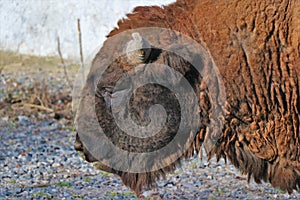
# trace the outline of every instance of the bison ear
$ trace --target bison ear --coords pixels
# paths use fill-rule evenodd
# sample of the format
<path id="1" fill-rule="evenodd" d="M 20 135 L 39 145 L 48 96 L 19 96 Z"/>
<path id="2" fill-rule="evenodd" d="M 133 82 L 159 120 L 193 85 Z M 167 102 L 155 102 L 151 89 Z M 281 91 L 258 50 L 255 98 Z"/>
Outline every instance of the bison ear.
<path id="1" fill-rule="evenodd" d="M 126 50 L 127 61 L 131 64 L 134 65 L 145 63 L 146 61 L 149 57 L 151 52 L 151 46 L 147 40 L 141 36 L 138 32 L 134 32 L 133 34 L 132 32 L 132 39 L 127 43 Z"/>

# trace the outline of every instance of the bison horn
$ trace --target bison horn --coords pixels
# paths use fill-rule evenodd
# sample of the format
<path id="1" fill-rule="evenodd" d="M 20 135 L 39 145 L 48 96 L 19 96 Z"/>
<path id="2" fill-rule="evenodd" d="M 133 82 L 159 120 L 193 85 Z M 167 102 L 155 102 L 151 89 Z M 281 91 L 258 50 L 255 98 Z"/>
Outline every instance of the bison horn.
<path id="1" fill-rule="evenodd" d="M 151 46 L 147 40 L 141 36 L 138 32 L 134 32 L 133 34 L 132 32 L 132 39 L 127 43 L 126 50 L 126 55 L 129 63 L 133 65 L 141 64 L 145 62 L 149 56 L 151 51 Z"/>

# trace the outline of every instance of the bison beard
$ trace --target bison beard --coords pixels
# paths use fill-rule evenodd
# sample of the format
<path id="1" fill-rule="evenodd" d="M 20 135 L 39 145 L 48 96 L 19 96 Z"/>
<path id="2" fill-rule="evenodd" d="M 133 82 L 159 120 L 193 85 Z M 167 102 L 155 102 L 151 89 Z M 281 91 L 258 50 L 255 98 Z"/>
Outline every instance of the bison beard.
<path id="1" fill-rule="evenodd" d="M 260 3 L 248 1 L 206 1 L 180 0 L 175 3 L 164 7 L 137 7 L 132 14 L 128 14 L 128 18 L 119 22 L 119 28 L 112 31 L 107 37 L 111 37 L 125 30 L 146 27 L 158 27 L 167 28 L 184 33 L 200 43 L 205 42 L 221 74 L 226 89 L 227 103 L 225 122 L 221 135 L 208 156 L 216 155 L 217 159 L 228 158 L 232 164 L 258 183 L 265 181 L 290 193 L 294 190 L 300 191 L 300 119 L 299 115 L 300 107 L 300 61 L 299 57 L 300 47 L 299 43 L 300 5 L 299 1 L 264 1 Z M 87 161 L 96 162 L 99 169 L 119 175 L 125 185 L 131 188 L 136 194 L 140 194 L 141 190 L 153 187 L 156 181 L 175 169 L 182 159 L 191 157 L 199 152 L 206 135 L 205 131 L 209 120 L 210 104 L 199 101 L 203 120 L 191 146 L 178 160 L 159 170 L 142 173 L 132 173 L 115 170 L 100 163 L 85 147 L 77 134 L 75 145 L 75 149 L 83 152 Z M 96 98 L 96 110 L 98 119 L 108 131 L 116 130 L 116 126 L 111 123 L 112 117 L 106 107 L 105 96 L 105 91 L 101 93 L 102 84 L 107 84 L 118 79 L 118 75 L 127 70 L 130 65 L 124 58 L 119 58 L 110 66 L 111 70 L 105 75 L 106 79 L 97 87 L 101 98 Z M 153 48 L 148 60 L 143 60 L 144 63 L 160 63 L 169 65 L 184 74 L 193 84 L 193 88 L 199 95 L 201 91 L 200 85 L 202 77 L 192 70 L 190 64 L 173 55 Z M 143 111 L 148 110 L 140 100 L 132 100 L 134 110 L 141 111 L 132 115 L 142 122 Z M 151 138 L 159 145 L 164 145 L 171 139 L 172 131 L 168 131 L 159 138 Z M 135 151 L 151 150 L 151 145 L 141 142 Z M 92 70 L 104 58 L 98 53 L 94 60 Z M 169 104 L 151 95 L 146 99 L 167 105 Z M 152 86 L 151 90 L 165 93 L 172 96 L 168 91 L 159 87 Z M 176 122 L 179 113 L 175 109 L 173 116 Z M 124 144 L 123 148 L 133 148 L 134 144 L 128 146 Z M 176 108 L 176 101 L 169 103 Z M 175 128 L 171 124 L 169 128 Z"/>

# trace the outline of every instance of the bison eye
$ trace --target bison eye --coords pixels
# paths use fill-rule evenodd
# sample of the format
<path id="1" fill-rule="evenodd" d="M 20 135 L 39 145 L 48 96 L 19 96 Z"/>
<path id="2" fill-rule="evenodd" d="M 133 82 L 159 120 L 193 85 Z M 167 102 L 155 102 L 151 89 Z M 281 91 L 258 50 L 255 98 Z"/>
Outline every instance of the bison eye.
<path id="1" fill-rule="evenodd" d="M 113 91 L 113 87 L 102 87 L 96 94 L 96 96 L 101 98 L 102 96 L 102 98 L 105 97 L 103 98 L 107 97 L 111 97 L 112 91 Z"/>
<path id="2" fill-rule="evenodd" d="M 95 94 L 96 97 L 100 99 L 104 99 L 105 102 L 107 107 L 110 107 L 111 103 L 111 99 L 113 88 L 114 87 L 101 87 L 99 90 L 98 88 Z"/>
<path id="3" fill-rule="evenodd" d="M 130 90 L 130 88 L 124 88 L 114 91 L 114 88 L 112 87 L 103 87 L 96 92 L 96 97 L 101 98 L 103 98 L 105 102 L 107 107 L 109 107 L 113 105 L 117 107 L 120 106 L 120 105 Z"/>

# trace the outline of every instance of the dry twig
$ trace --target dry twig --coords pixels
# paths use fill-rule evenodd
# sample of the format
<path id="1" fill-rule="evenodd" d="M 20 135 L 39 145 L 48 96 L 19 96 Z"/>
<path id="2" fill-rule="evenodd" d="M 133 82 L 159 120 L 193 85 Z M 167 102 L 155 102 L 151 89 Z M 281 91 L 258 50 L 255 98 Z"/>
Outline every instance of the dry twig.
<path id="1" fill-rule="evenodd" d="M 2 70 L 3 71 L 5 66 L 1 66 L 3 67 L 0 67 L 0 74 L 2 74 Z"/>
<path id="2" fill-rule="evenodd" d="M 21 105 L 23 105 L 25 107 L 38 108 L 36 109 L 43 110 L 53 113 L 55 111 L 53 109 L 40 105 L 33 104 L 27 103 L 21 103 Z M 15 106 L 12 106 L 13 109 L 15 109 Z"/>
<path id="3" fill-rule="evenodd" d="M 83 53 L 82 48 L 82 39 L 81 32 L 80 19 L 77 19 L 78 36 L 79 42 L 79 46 L 80 54 L 81 66 L 83 70 L 84 68 Z"/>
<path id="4" fill-rule="evenodd" d="M 60 47 L 60 40 L 58 36 L 57 38 L 57 48 L 60 59 L 62 64 L 64 68 L 64 74 L 68 84 L 71 90 L 72 90 L 72 85 L 70 80 L 68 76 L 66 66 L 63 58 L 62 55 Z"/>

